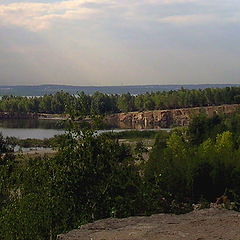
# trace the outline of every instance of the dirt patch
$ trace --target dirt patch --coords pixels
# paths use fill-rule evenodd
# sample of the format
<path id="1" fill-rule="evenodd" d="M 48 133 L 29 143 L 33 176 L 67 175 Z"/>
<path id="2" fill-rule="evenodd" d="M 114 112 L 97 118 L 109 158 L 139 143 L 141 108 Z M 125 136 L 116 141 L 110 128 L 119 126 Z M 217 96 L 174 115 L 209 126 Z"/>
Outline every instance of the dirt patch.
<path id="1" fill-rule="evenodd" d="M 74 230 L 66 234 L 59 235 L 57 239 L 60 240 L 178 240 L 182 239 L 193 240 L 240 240 L 240 213 L 223 209 L 211 208 L 212 209 L 197 210 L 190 213 L 181 215 L 163 214 L 159 214 L 148 217 L 133 217 L 122 219 L 110 219 L 100 220 L 93 223 L 82 226 L 79 230 Z"/>

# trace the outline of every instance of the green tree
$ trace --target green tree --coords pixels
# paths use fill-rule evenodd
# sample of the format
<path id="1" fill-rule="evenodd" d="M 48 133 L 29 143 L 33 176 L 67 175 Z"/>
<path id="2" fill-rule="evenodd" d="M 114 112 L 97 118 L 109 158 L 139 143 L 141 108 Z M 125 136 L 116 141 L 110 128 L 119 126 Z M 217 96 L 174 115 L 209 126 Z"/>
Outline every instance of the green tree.
<path id="1" fill-rule="evenodd" d="M 120 110 L 120 111 L 125 112 L 129 112 L 134 110 L 135 108 L 134 104 L 134 100 L 133 95 L 132 97 L 130 93 L 126 93 L 128 94 L 122 94 L 118 99 L 117 105 Z"/>

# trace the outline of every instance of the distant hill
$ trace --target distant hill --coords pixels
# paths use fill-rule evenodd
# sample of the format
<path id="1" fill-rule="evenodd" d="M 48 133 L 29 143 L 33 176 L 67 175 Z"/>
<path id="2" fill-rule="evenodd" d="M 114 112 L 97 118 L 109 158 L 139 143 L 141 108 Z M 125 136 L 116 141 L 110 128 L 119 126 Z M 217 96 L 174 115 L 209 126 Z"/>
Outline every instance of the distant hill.
<path id="1" fill-rule="evenodd" d="M 59 91 L 63 91 L 68 92 L 72 94 L 76 94 L 78 92 L 83 91 L 87 94 L 92 94 L 97 91 L 104 93 L 111 94 L 118 94 L 127 93 L 136 94 L 140 94 L 148 92 L 164 91 L 177 90 L 182 87 L 186 89 L 194 89 L 217 88 L 223 88 L 229 86 L 240 86 L 240 84 L 200 84 L 198 85 L 144 85 L 122 86 L 81 86 L 59 85 L 50 85 L 28 86 L 21 85 L 17 86 L 0 86 L 0 96 L 6 95 L 29 96 L 41 96 L 47 94 L 51 94 Z"/>

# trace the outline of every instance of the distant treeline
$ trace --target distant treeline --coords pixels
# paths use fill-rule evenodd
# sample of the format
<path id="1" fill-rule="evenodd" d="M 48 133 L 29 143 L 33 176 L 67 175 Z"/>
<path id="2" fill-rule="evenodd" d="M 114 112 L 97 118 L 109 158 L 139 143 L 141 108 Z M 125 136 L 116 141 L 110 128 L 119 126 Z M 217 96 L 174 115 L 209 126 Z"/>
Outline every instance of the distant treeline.
<path id="1" fill-rule="evenodd" d="M 81 91 L 78 95 L 72 95 L 63 91 L 55 94 L 29 98 L 30 97 L 3 96 L 0 102 L 0 111 L 5 112 L 22 112 L 58 114 L 67 113 L 82 116 L 101 114 L 106 114 L 122 112 L 137 111 L 181 108 L 228 104 L 235 104 L 240 103 L 240 87 L 228 87 L 224 88 L 211 88 L 195 90 L 188 90 L 183 88 L 175 91 L 167 91 L 141 94 L 139 95 L 131 95 L 130 93 L 119 95 L 116 94 L 110 95 L 98 92 L 96 92 L 92 95 L 88 95 Z"/>

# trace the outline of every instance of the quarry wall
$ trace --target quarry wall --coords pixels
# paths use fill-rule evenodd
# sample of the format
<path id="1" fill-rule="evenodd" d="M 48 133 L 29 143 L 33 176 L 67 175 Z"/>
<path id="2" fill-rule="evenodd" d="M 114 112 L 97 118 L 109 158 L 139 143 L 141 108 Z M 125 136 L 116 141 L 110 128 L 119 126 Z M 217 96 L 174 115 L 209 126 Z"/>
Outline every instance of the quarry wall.
<path id="1" fill-rule="evenodd" d="M 133 112 L 114 114 L 107 116 L 106 119 L 107 123 L 118 126 L 122 128 L 134 128 L 138 129 L 149 128 L 169 128 L 173 126 L 185 126 L 189 125 L 192 116 L 197 115 L 201 113 L 205 113 L 208 117 L 212 117 L 215 114 L 230 114 L 235 112 L 240 109 L 240 104 L 235 104 L 231 105 L 211 106 L 204 107 L 186 108 L 166 110 L 157 110 L 149 111 Z"/>

